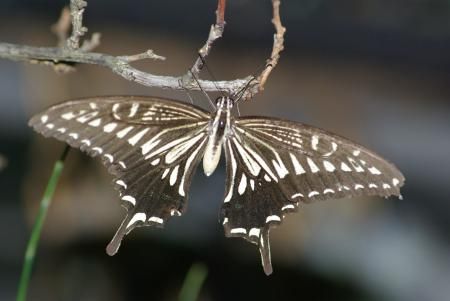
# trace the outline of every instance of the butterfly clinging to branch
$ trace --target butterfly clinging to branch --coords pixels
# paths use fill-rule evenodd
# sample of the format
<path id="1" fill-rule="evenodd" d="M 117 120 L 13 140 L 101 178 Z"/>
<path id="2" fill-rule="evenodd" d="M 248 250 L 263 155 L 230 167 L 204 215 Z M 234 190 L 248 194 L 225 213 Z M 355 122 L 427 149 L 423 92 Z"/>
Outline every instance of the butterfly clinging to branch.
<path id="1" fill-rule="evenodd" d="M 235 100 L 231 97 L 218 97 L 215 112 L 210 113 L 196 106 L 172 100 L 152 97 L 112 96 L 70 101 L 54 106 L 32 118 L 29 123 L 36 131 L 47 137 L 53 137 L 92 155 L 102 157 L 104 164 L 115 177 L 114 182 L 127 214 L 112 240 L 107 247 L 107 253 L 112 256 L 116 253 L 124 236 L 138 226 L 150 225 L 161 227 L 173 216 L 180 216 L 185 212 L 190 185 L 196 167 L 201 161 L 205 174 L 209 176 L 217 169 L 223 149 L 225 154 L 227 174 L 225 195 L 219 217 L 227 237 L 242 237 L 259 246 L 263 267 L 266 274 L 272 273 L 269 237 L 271 227 L 280 224 L 288 213 L 297 212 L 299 204 L 313 201 L 366 195 L 399 196 L 405 178 L 396 167 L 373 152 L 347 139 L 308 125 L 267 117 L 233 117 L 232 110 Z"/>

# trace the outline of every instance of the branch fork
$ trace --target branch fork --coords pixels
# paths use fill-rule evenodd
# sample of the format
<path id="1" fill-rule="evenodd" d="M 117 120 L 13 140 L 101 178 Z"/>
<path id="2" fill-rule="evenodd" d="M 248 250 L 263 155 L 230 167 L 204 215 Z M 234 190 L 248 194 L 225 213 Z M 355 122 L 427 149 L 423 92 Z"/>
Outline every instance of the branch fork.
<path id="1" fill-rule="evenodd" d="M 209 54 L 215 41 L 222 37 L 225 26 L 225 16 L 226 0 L 218 0 L 216 15 L 216 22 L 211 26 L 207 41 L 199 50 L 199 56 L 194 63 L 189 72 L 181 76 L 157 75 L 139 70 L 129 64 L 138 60 L 148 59 L 165 60 L 163 56 L 155 54 L 151 49 L 136 55 L 114 56 L 107 54 L 92 52 L 100 43 L 100 33 L 94 33 L 91 38 L 81 42 L 81 38 L 88 32 L 87 27 L 83 26 L 83 17 L 88 3 L 83 0 L 70 0 L 70 8 L 63 9 L 60 19 L 52 28 L 58 39 L 58 47 L 37 47 L 5 43 L 0 43 L 0 58 L 18 61 L 23 61 L 52 66 L 57 72 L 66 72 L 73 71 L 75 65 L 80 63 L 98 65 L 108 68 L 113 72 L 126 79 L 148 87 L 159 87 L 164 89 L 185 90 L 200 90 L 199 83 L 202 90 L 209 92 L 223 92 L 234 93 L 246 85 L 250 86 L 242 97 L 248 99 L 259 92 L 263 90 L 269 76 L 277 64 L 284 44 L 284 37 L 285 29 L 281 23 L 279 12 L 280 0 L 272 0 L 273 12 L 273 21 L 276 31 L 271 57 L 267 60 L 266 68 L 257 76 L 249 76 L 228 81 L 210 81 L 198 79 L 198 83 L 192 77 L 198 78 L 204 64 L 204 60 Z M 72 28 L 70 36 L 67 32 Z"/>

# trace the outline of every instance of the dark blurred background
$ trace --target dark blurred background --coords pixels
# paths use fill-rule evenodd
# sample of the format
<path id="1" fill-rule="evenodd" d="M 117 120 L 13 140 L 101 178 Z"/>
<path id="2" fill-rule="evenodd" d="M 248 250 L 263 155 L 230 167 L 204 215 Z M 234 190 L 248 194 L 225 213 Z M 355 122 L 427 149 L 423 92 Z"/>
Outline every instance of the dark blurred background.
<path id="1" fill-rule="evenodd" d="M 257 248 L 240 239 L 226 239 L 218 220 L 225 180 L 224 165 L 208 180 L 199 169 L 194 181 L 187 215 L 170 220 L 165 229 L 139 228 L 126 237 L 119 253 L 113 257 L 106 256 L 105 249 L 125 213 L 111 184 L 111 179 L 100 163 L 74 149 L 70 154 L 45 224 L 29 292 L 29 300 L 175 300 L 190 266 L 195 262 L 203 262 L 210 270 L 199 300 L 390 300 L 397 301 L 450 300 L 450 0 L 283 0 L 281 10 L 282 18 L 287 29 L 285 50 L 263 93 L 240 106 L 243 114 L 277 116 L 307 123 L 337 132 L 373 149 L 397 165 L 407 178 L 402 200 L 374 198 L 343 199 L 304 206 L 299 214 L 291 215 L 283 225 L 271 232 L 274 274 L 268 278 L 263 273 Z M 54 163 L 64 148 L 64 144 L 36 135 L 27 125 L 28 117 L 48 106 L 71 98 L 99 95 L 124 94 L 159 95 L 187 101 L 186 93 L 147 88 L 127 81 L 98 66 L 78 66 L 77 72 L 62 76 L 47 67 L 0 60 L 0 151 L 3 168 L 0 172 L 0 300 L 14 299 L 26 245 L 42 194 Z M 116 1 L 90 0 L 84 22 L 91 32 L 102 32 L 102 43 L 97 51 L 120 55 L 139 53 L 150 48 L 168 59 L 164 62 L 146 61 L 135 65 L 156 74 L 183 75 L 196 59 L 196 51 L 204 42 L 215 16 L 216 1 Z M 229 1 L 226 14 L 227 25 L 224 37 L 217 42 L 207 61 L 217 79 L 232 79 L 254 73 L 270 54 L 272 44 L 271 5 L 269 0 Z M 52 47 L 57 42 L 48 27 L 57 20 L 61 9 L 69 1 L 21 0 L 3 0 L 0 7 L 0 41 Z M 198 105 L 206 106 L 206 98 L 199 93 L 192 93 Z"/>

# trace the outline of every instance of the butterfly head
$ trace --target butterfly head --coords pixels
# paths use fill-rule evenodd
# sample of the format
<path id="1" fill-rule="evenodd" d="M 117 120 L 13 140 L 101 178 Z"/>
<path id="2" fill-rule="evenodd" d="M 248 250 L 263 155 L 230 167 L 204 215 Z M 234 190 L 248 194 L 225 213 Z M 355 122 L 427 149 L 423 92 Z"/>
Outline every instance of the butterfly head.
<path id="1" fill-rule="evenodd" d="M 221 96 L 216 99 L 216 110 L 220 110 L 224 111 L 233 109 L 234 101 L 231 97 L 227 96 Z"/>

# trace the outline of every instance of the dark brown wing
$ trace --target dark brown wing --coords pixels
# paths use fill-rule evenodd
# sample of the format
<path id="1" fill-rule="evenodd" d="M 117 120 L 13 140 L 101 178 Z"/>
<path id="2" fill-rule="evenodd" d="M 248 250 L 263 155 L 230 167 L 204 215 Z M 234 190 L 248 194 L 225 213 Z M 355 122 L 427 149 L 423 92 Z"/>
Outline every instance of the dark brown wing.
<path id="1" fill-rule="evenodd" d="M 400 196 L 400 188 L 404 182 L 404 177 L 396 167 L 369 150 L 347 139 L 307 125 L 276 119 L 252 117 L 236 119 L 233 134 L 226 143 L 227 173 L 226 193 L 221 215 L 227 236 L 243 237 L 252 242 L 259 244 L 266 273 L 271 272 L 268 234 L 271 226 L 281 223 L 286 213 L 295 212 L 300 202 L 308 203 L 313 201 L 365 195 L 377 195 L 385 197 L 392 195 Z"/>
<path id="2" fill-rule="evenodd" d="M 109 255 L 116 253 L 123 237 L 137 226 L 149 225 L 162 226 L 170 216 L 180 215 L 185 211 L 189 188 L 193 173 L 203 153 L 207 135 L 205 129 L 210 115 L 198 107 L 159 98 L 114 96 L 93 98 L 71 101 L 56 105 L 33 117 L 29 123 L 36 131 L 47 137 L 54 137 L 86 152 L 93 157 L 101 156 L 106 167 L 115 177 L 115 186 L 119 190 L 121 199 L 128 213 L 107 249 Z"/>

